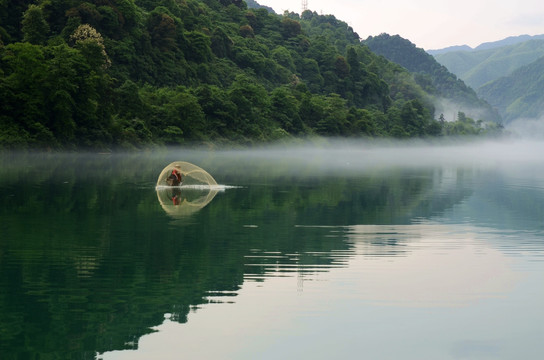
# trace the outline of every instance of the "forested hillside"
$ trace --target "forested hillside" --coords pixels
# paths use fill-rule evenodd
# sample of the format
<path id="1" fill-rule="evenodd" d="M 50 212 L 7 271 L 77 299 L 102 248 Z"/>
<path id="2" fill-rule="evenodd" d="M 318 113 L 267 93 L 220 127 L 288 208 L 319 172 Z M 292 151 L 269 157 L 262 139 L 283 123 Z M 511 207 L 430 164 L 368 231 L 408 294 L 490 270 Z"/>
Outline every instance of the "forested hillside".
<path id="1" fill-rule="evenodd" d="M 428 92 L 436 95 L 436 97 L 443 98 L 453 101 L 459 107 L 468 109 L 465 111 L 474 111 L 479 114 L 486 120 L 500 121 L 499 115 L 494 111 L 490 105 L 480 98 L 472 88 L 466 86 L 464 82 L 459 79 L 444 66 L 438 63 L 432 55 L 428 54 L 425 50 L 418 48 L 408 40 L 403 38 L 398 35 L 380 34 L 382 35 L 367 38 L 364 42 L 371 50 L 404 67 L 415 74 L 415 78 L 418 84 Z"/>
<path id="2" fill-rule="evenodd" d="M 522 118 L 536 118 L 544 115 L 544 56 L 536 61 L 528 65 L 522 67 L 513 72 L 508 76 L 500 78 L 481 87 L 479 91 L 488 101 L 498 108 L 503 115 L 506 121 Z"/>
<path id="3" fill-rule="evenodd" d="M 418 77 L 418 82 L 404 69 L 376 55 L 360 44 L 359 37 L 348 25 L 332 16 L 320 16 L 310 10 L 300 14 L 274 15 L 263 8 L 249 9 L 243 0 L 48 0 L 37 2 L 26 0 L 3 0 L 0 7 L 0 147 L 103 148 L 182 144 L 190 142 L 223 142 L 252 143 L 294 136 L 318 135 L 331 136 L 393 136 L 397 137 L 434 136 L 455 132 L 436 119 L 432 102 L 433 89 Z M 470 133 L 486 132 L 482 127 L 468 122 Z"/>

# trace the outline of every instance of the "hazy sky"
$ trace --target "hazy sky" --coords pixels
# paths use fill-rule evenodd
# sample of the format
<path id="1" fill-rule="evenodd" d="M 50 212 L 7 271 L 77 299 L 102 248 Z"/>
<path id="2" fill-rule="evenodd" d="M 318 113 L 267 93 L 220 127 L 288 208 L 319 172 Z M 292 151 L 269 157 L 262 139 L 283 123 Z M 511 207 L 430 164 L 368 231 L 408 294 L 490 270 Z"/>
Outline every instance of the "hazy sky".
<path id="1" fill-rule="evenodd" d="M 484 42 L 500 40 L 509 36 L 525 34 L 533 35 L 544 34 L 544 0 L 457 0 L 453 1 L 429 0 L 384 0 L 380 1 L 350 0 L 308 0 L 308 9 L 323 14 L 332 14 L 339 19 L 346 22 L 364 39 L 371 35 L 377 35 L 384 32 L 394 35 L 398 34 L 425 49 L 435 49 L 464 44 L 474 47 Z M 301 14 L 302 0 L 256 0 L 260 4 L 272 7 L 280 15 L 286 9 Z"/>

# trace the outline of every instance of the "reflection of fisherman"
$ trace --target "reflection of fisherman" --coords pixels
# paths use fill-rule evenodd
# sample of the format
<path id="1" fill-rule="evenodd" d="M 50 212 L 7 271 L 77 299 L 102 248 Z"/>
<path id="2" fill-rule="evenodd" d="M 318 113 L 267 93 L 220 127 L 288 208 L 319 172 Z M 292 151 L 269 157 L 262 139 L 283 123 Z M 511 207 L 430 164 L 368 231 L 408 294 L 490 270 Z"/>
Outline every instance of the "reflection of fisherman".
<path id="1" fill-rule="evenodd" d="M 181 189 L 177 188 L 173 189 L 171 198 L 173 203 L 173 205 L 180 205 L 182 201 L 181 194 Z"/>
<path id="2" fill-rule="evenodd" d="M 166 181 L 169 186 L 180 186 L 183 180 L 181 172 L 177 169 L 175 167 L 167 178 Z"/>

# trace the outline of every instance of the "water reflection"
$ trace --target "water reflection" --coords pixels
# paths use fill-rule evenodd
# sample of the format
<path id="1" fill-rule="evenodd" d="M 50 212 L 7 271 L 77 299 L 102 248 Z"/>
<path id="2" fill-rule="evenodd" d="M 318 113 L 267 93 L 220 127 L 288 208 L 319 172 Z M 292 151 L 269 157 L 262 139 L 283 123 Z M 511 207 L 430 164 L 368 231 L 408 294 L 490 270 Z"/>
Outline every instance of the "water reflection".
<path id="1" fill-rule="evenodd" d="M 449 306 L 466 305 L 476 300 L 505 294 L 512 289 L 519 277 L 511 268 L 512 261 L 502 252 L 489 243 L 502 235 L 491 232 L 482 237 L 482 229 L 468 226 L 428 224 L 405 226 L 352 226 L 349 230 L 349 238 L 356 246 L 356 252 L 362 260 L 350 265 L 350 269 L 360 272 L 363 280 L 358 284 L 364 291 L 359 293 L 362 298 L 381 305 L 428 306 Z"/>
<path id="2" fill-rule="evenodd" d="M 8 358 L 55 356 L 59 358 L 95 358 L 97 352 L 109 356 L 146 357 L 145 352 L 106 353 L 113 350 L 142 349 L 157 336 L 167 335 L 154 358 L 200 357 L 203 351 L 218 352 L 217 357 L 227 358 L 235 343 L 249 344 L 245 358 L 253 358 L 270 344 L 270 357 L 286 358 L 278 343 L 315 358 L 331 355 L 323 345 L 333 338 L 330 348 L 347 357 L 356 347 L 344 339 L 354 338 L 348 331 L 378 343 L 393 339 L 403 342 L 407 335 L 397 331 L 399 318 L 410 324 L 426 323 L 426 329 L 410 328 L 423 339 L 438 337 L 440 324 L 456 322 L 448 315 L 462 307 L 467 323 L 477 324 L 480 333 L 499 331 L 501 327 L 488 328 L 476 310 L 480 303 L 492 304 L 489 317 L 502 318 L 505 312 L 516 314 L 514 330 L 526 335 L 531 324 L 530 312 L 537 313 L 544 294 L 536 293 L 540 287 L 518 276 L 542 273 L 544 198 L 541 174 L 484 167 L 470 166 L 379 166 L 377 159 L 358 162 L 355 155 L 348 156 L 351 164 L 320 159 L 314 152 L 311 163 L 298 158 L 266 160 L 257 153 L 217 154 L 186 152 L 183 157 L 207 168 L 223 183 L 236 186 L 224 192 L 189 190 L 180 194 L 190 206 L 190 222 L 179 224 L 162 205 L 163 201 L 175 213 L 184 201 L 175 206 L 174 194 L 166 192 L 164 201 L 155 190 L 155 181 L 164 164 L 181 157 L 179 153 L 115 155 L 33 155 L 1 161 L 0 177 L 0 353 Z M 458 340 L 457 353 L 463 353 L 469 343 L 458 336 L 464 329 L 459 323 L 455 331 L 433 339 L 433 344 L 443 344 L 449 338 Z M 500 332 L 496 335 L 511 338 L 511 333 Z M 378 150 L 363 153 L 378 157 Z M 304 341 L 312 338 L 314 348 Z M 424 358 L 445 358 L 439 354 Z M 158 329 L 158 334 L 143 336 Z M 201 346 L 211 341 L 214 346 Z"/>
<path id="3" fill-rule="evenodd" d="M 183 188 L 179 188 L 175 187 L 171 188 L 167 187 L 162 188 L 158 187 L 156 191 L 159 202 L 164 211 L 173 218 L 183 218 L 195 213 L 210 203 L 219 191 L 224 191 L 225 189 L 217 186 L 213 187 L 205 186 L 207 187 L 191 188 L 186 186 Z"/>
<path id="4" fill-rule="evenodd" d="M 492 230 L 486 231 L 467 225 L 446 225 L 426 223 L 407 225 L 354 225 L 342 228 L 304 227 L 310 231 L 320 229 L 323 237 L 342 237 L 350 245 L 345 250 L 324 252 L 314 251 L 296 253 L 255 249 L 245 256 L 246 270 L 243 287 L 233 292 L 208 292 L 208 302 L 188 313 L 188 322 L 181 326 L 168 318 L 160 325 L 152 328 L 158 332 L 141 337 L 139 352 L 114 352 L 102 354 L 102 359 L 144 359 L 150 357 L 165 359 L 194 358 L 252 359 L 256 357 L 270 359 L 299 355 L 325 360 L 334 355 L 349 357 L 361 347 L 373 358 L 457 358 L 460 354 L 508 359 L 512 351 L 524 357 L 534 353 L 525 346 L 531 341 L 519 341 L 520 334 L 531 337 L 540 325 L 530 321 L 521 326 L 482 326 L 481 322 L 492 321 L 487 317 L 500 315 L 481 306 L 498 307 L 502 318 L 522 317 L 527 321 L 541 306 L 534 298 L 524 303 L 525 310 L 521 310 L 512 298 L 512 291 L 528 280 L 526 275 L 516 271 L 515 261 L 493 245 L 497 239 L 507 235 Z M 535 286 L 543 277 L 534 275 L 528 284 Z M 212 338 L 215 346 L 202 346 Z M 257 267 L 263 271 L 258 276 L 253 270 Z M 425 346 L 431 338 L 434 346 Z M 390 341 L 396 345 L 392 348 L 386 346 Z"/>
<path id="5" fill-rule="evenodd" d="M 505 241 L 512 242 L 512 234 L 498 232 L 492 229 L 475 228 L 469 225 L 442 225 L 434 223 L 404 225 L 355 225 L 344 227 L 327 227 L 323 237 L 341 237 L 348 247 L 342 250 L 290 253 L 252 249 L 250 254 L 245 256 L 246 269 L 244 279 L 250 281 L 262 281 L 269 278 L 296 276 L 302 280 L 315 278 L 320 272 L 329 272 L 337 268 L 349 268 L 350 282 L 357 282 L 349 292 L 351 296 L 380 305 L 397 305 L 422 307 L 435 306 L 455 306 L 464 305 L 481 298 L 498 296 L 511 290 L 520 276 L 511 269 L 512 259 L 508 257 L 508 249 L 495 246 Z M 527 242 L 533 243 L 532 254 L 535 259 L 544 254 L 542 245 L 538 251 L 534 245 L 542 240 L 544 234 L 540 233 Z M 519 240 L 528 240 L 524 235 Z M 313 229 L 310 225 L 304 229 Z"/>

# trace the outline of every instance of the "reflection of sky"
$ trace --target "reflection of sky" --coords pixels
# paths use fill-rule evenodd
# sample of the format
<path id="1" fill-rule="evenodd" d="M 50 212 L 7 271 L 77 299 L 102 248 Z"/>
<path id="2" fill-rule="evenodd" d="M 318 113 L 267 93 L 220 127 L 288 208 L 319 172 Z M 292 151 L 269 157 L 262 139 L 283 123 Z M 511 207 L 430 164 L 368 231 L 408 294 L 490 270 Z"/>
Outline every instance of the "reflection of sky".
<path id="1" fill-rule="evenodd" d="M 155 329 L 159 332 L 142 337 L 139 342 L 139 351 L 121 351 L 104 354 L 103 359 L 205 359 L 352 358 L 363 354 L 366 359 L 414 359 L 493 358 L 497 359 L 530 358 L 544 354 L 543 330 L 544 316 L 541 305 L 543 299 L 544 261 L 535 254 L 531 259 L 506 256 L 504 249 L 492 247 L 493 238 L 502 235 L 467 226 L 422 224 L 403 226 L 352 226 L 347 228 L 347 241 L 353 245 L 351 255 L 340 254 L 346 266 L 332 267 L 326 272 L 278 274 L 259 281 L 246 280 L 238 295 L 225 301 L 218 297 L 209 298 L 213 302 L 190 313 L 186 325 L 167 320 Z M 282 260 L 282 256 L 270 257 L 271 264 Z"/>
<path id="2" fill-rule="evenodd" d="M 459 229 L 453 226 L 425 225 L 411 225 L 407 226 L 353 226 L 349 238 L 357 243 L 357 250 L 365 261 L 356 261 L 350 267 L 351 271 L 359 272 L 362 278 L 356 283 L 361 297 L 381 305 L 424 306 L 452 306 L 465 305 L 476 299 L 499 295 L 512 289 L 517 276 L 509 267 L 509 261 L 501 252 L 475 240 L 474 230 Z M 403 256 L 394 256 L 397 252 L 398 242 L 404 245 Z M 397 243 L 393 246 L 387 245 L 389 239 L 395 239 Z"/>

